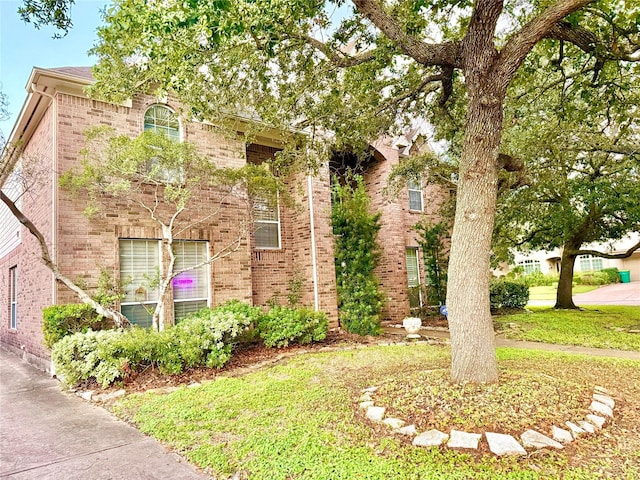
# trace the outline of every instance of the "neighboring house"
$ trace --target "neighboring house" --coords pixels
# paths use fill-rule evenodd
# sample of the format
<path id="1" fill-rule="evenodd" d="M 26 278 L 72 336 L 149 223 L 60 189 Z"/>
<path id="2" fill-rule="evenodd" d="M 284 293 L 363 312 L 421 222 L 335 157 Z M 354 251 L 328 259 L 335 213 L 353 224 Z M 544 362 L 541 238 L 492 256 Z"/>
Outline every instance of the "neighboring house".
<path id="1" fill-rule="evenodd" d="M 28 96 L 9 138 L 9 145 L 21 144 L 21 155 L 12 166 L 5 164 L 0 172 L 19 171 L 22 159 L 36 159 L 48 174 L 19 199 L 19 206 L 45 236 L 52 256 L 63 274 L 94 289 L 102 269 L 127 282 L 120 309 L 132 322 L 146 326 L 150 317 L 143 305 L 152 306 L 157 301 L 153 289 L 145 285 L 145 279 L 159 268 L 160 229 L 150 218 L 122 203 L 112 202 L 106 215 L 98 219 L 89 219 L 82 213 L 86 202 L 72 196 L 58 185 L 60 174 L 80 164 L 80 152 L 85 142 L 84 132 L 92 125 L 109 125 L 119 133 L 135 136 L 146 129 L 162 130 L 171 137 L 190 142 L 220 166 L 240 167 L 246 162 L 259 163 L 272 157 L 280 146 L 278 135 L 260 137 L 246 145 L 240 131 L 236 137 L 222 136 L 209 124 L 179 119 L 174 101 L 161 102 L 145 94 L 119 105 L 88 99 L 82 89 L 94 80 L 88 67 L 67 67 L 50 69 L 34 68 L 27 84 Z M 284 297 L 293 280 L 302 279 L 301 303 L 327 312 L 333 326 L 337 326 L 337 304 L 332 231 L 330 224 L 331 191 L 328 165 L 315 176 L 290 178 L 289 192 L 296 201 L 294 206 L 255 203 L 251 235 L 230 255 L 173 279 L 174 314 L 177 320 L 200 308 L 234 298 L 263 306 L 278 293 Z M 0 343 L 47 370 L 49 354 L 42 341 L 42 309 L 48 305 L 78 302 L 72 292 L 57 283 L 41 261 L 38 243 L 0 203 L 0 311 L 5 312 L 0 323 Z M 434 215 L 437 191 L 414 183 L 393 202 L 381 195 L 390 169 L 411 147 L 410 142 L 400 148 L 387 140 L 373 145 L 373 159 L 364 175 L 375 208 L 381 210 L 383 226 L 379 238 L 384 251 L 378 275 L 388 299 L 384 318 L 397 321 L 409 314 L 408 283 L 415 282 L 422 263 L 411 227 L 423 213 Z M 240 226 L 247 217 L 246 206 L 228 198 L 218 214 L 179 234 L 175 247 L 178 269 L 211 257 L 237 238 Z M 196 194 L 201 209 L 209 208 L 216 193 L 205 187 Z M 8 180 L 2 190 L 13 198 L 21 195 L 20 186 Z"/>
<path id="2" fill-rule="evenodd" d="M 630 271 L 631 281 L 640 281 L 640 250 L 636 250 L 630 257 L 622 259 L 610 259 L 589 255 L 578 256 L 575 263 L 575 272 L 599 271 L 605 268 L 617 268 L 621 271 Z M 560 272 L 561 248 L 550 251 L 534 251 L 525 253 L 515 252 L 513 266 L 521 266 L 525 274 L 539 271 L 545 274 Z M 593 250 L 610 254 L 620 254 L 625 252 L 640 240 L 640 234 L 636 233 L 610 243 L 584 245 L 582 250 Z M 509 268 L 504 268 L 498 273 L 503 274 L 507 272 Z"/>

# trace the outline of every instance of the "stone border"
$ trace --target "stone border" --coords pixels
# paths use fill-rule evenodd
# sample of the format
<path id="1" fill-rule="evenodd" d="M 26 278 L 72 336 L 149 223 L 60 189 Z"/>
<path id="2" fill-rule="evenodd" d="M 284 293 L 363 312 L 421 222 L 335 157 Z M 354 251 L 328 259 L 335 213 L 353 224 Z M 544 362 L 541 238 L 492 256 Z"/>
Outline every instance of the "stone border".
<path id="1" fill-rule="evenodd" d="M 614 400 L 605 388 L 596 385 L 589 408 L 591 412 L 583 419 L 565 422 L 564 428 L 553 425 L 550 437 L 532 429 L 527 430 L 520 435 L 520 442 L 510 435 L 491 432 L 483 432 L 486 440 L 490 451 L 497 456 L 510 455 L 522 456 L 528 454 L 526 448 L 534 451 L 545 448 L 560 450 L 583 434 L 593 434 L 602 429 L 607 421 L 613 419 Z M 386 411 L 385 407 L 375 405 L 372 395 L 379 389 L 375 385 L 362 390 L 358 400 L 359 408 L 366 410 L 365 415 L 370 421 L 387 425 L 393 433 L 413 437 L 412 445 L 422 447 L 437 447 L 446 444 L 446 448 L 477 450 L 482 439 L 483 433 L 470 433 L 452 429 L 449 434 L 433 429 L 425 432 L 419 433 L 414 425 L 408 425 L 401 419 L 385 416 Z"/>

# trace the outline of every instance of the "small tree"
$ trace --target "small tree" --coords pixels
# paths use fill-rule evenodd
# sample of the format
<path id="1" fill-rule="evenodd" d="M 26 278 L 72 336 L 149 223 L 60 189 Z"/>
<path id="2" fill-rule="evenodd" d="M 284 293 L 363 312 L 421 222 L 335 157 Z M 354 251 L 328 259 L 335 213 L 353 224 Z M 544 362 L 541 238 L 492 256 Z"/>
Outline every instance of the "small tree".
<path id="1" fill-rule="evenodd" d="M 150 314 L 153 329 L 160 330 L 174 322 L 172 280 L 183 272 L 198 268 L 227 256 L 239 249 L 246 234 L 251 211 L 250 204 L 253 193 L 263 197 L 274 194 L 278 182 L 268 169 L 249 164 L 239 169 L 217 167 L 210 159 L 198 154 L 194 146 L 187 142 L 176 142 L 164 134 L 146 131 L 136 138 L 114 134 L 112 129 L 100 127 L 87 131 L 87 147 L 82 151 L 84 159 L 80 171 L 67 171 L 61 181 L 61 185 L 76 193 L 84 192 L 90 198 L 84 214 L 95 219 L 115 200 L 126 203 L 129 207 L 145 213 L 162 231 L 161 268 L 154 277 L 146 279 L 148 288 L 158 289 L 158 301 Z M 243 206 L 238 224 L 228 226 L 235 229 L 234 238 L 206 261 L 180 269 L 176 269 L 175 239 L 183 232 L 216 216 L 232 196 Z M 197 192 L 209 188 L 209 198 L 217 198 L 206 210 L 197 204 Z"/>
<path id="2" fill-rule="evenodd" d="M 374 335 L 380 332 L 380 316 L 383 300 L 374 272 L 380 257 L 380 248 L 376 239 L 380 226 L 380 213 L 370 213 L 370 200 L 365 190 L 362 177 L 348 175 L 343 186 L 334 178 L 332 210 L 332 222 L 335 239 L 335 263 L 339 304 L 339 318 L 346 331 L 363 335 Z"/>

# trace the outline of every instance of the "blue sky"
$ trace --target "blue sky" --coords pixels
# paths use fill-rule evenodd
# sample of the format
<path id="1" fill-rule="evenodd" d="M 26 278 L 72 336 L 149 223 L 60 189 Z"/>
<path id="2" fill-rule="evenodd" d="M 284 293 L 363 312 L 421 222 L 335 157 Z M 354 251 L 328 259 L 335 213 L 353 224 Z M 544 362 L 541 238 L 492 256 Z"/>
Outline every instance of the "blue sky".
<path id="1" fill-rule="evenodd" d="M 0 0 L 0 83 L 2 83 L 2 91 L 8 96 L 10 119 L 0 122 L 0 128 L 6 137 L 8 137 L 26 98 L 25 86 L 33 67 L 89 66 L 96 62 L 88 56 L 87 52 L 96 41 L 96 28 L 103 23 L 100 13 L 110 0 L 76 0 L 72 10 L 73 26 L 68 35 L 61 39 L 52 39 L 55 29 L 49 27 L 37 30 L 30 24 L 24 23 L 17 13 L 18 7 L 23 3 L 19 0 Z"/>

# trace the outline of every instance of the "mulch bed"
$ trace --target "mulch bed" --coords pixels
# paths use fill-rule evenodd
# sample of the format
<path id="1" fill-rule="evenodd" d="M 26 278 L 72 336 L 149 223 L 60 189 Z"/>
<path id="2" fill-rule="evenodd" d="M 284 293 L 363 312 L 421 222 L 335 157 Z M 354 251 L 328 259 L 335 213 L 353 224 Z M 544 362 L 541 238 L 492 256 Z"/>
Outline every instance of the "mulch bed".
<path id="1" fill-rule="evenodd" d="M 323 351 L 333 347 L 347 347 L 361 345 L 373 345 L 382 342 L 392 342 L 401 340 L 404 331 L 399 329 L 399 334 L 384 332 L 378 336 L 361 336 L 338 330 L 331 330 L 323 341 L 301 346 L 297 345 L 281 348 L 268 348 L 260 344 L 244 344 L 237 347 L 228 363 L 221 369 L 203 367 L 193 368 L 179 374 L 172 375 L 161 373 L 157 367 L 150 366 L 139 371 L 132 371 L 122 380 L 105 389 L 101 388 L 95 381 L 85 382 L 76 388 L 83 391 L 91 390 L 97 393 L 107 393 L 124 388 L 128 393 L 143 392 L 147 390 L 188 385 L 214 379 L 219 376 L 232 376 L 244 374 L 253 367 L 276 362 L 283 358 L 302 353 Z"/>

